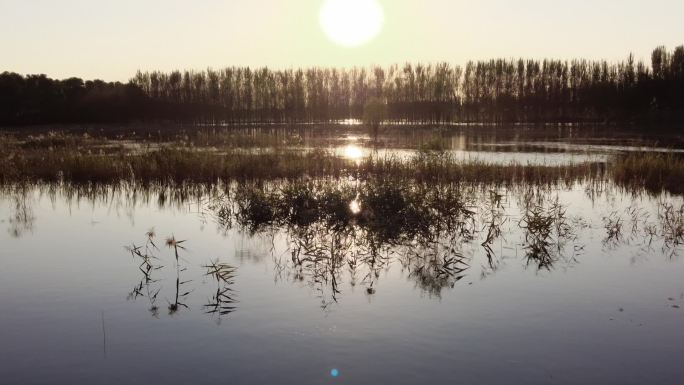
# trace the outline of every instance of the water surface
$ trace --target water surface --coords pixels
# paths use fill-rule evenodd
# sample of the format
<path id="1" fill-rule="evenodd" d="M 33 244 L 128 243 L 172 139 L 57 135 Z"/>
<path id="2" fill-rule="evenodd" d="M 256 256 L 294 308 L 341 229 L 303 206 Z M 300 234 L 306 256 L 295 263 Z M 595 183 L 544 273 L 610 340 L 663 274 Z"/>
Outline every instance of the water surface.
<path id="1" fill-rule="evenodd" d="M 5 190 L 0 201 L 0 302 L 4 306 L 0 316 L 0 376 L 6 384 L 98 383 L 107 384 L 397 383 L 511 383 L 560 383 L 671 384 L 680 382 L 684 311 L 684 264 L 681 258 L 682 197 L 621 190 L 611 185 L 578 184 L 560 187 L 418 187 L 370 185 L 349 181 L 341 191 L 327 181 L 314 198 L 331 204 L 313 214 L 297 186 L 230 186 L 208 192 L 112 187 L 95 192 L 63 186 L 35 186 Z M 263 215 L 264 200 L 254 191 L 271 192 L 270 203 L 279 214 Z M 166 246 L 165 238 L 174 237 L 179 248 Z M 349 210 L 334 211 L 338 200 Z M 391 218 L 391 210 L 400 210 L 403 217 Z"/>

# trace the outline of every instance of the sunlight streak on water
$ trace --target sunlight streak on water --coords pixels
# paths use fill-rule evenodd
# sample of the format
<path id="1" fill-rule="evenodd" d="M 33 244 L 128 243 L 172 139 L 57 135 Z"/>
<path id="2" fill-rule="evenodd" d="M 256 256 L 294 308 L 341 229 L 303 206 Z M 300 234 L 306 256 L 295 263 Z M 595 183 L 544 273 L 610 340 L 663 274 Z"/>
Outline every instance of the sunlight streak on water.
<path id="1" fill-rule="evenodd" d="M 352 160 L 358 161 L 362 159 L 363 157 L 363 152 L 361 148 L 360 147 L 353 144 L 349 144 L 344 148 L 344 152 L 343 153 L 345 158 Z"/>
<path id="2" fill-rule="evenodd" d="M 364 123 L 361 121 L 362 120 L 349 118 L 350 119 L 344 119 L 339 121 L 339 124 L 350 126 L 358 126 Z"/>
<path id="3" fill-rule="evenodd" d="M 358 197 L 357 198 L 350 202 L 349 207 L 351 212 L 355 215 L 359 214 L 362 210 L 361 204 Z"/>

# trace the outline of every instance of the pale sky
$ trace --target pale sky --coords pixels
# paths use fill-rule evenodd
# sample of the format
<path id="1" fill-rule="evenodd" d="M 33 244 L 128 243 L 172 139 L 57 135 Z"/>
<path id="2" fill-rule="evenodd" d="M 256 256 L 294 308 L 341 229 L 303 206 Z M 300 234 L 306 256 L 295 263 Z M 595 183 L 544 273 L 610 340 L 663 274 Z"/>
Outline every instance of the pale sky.
<path id="1" fill-rule="evenodd" d="M 650 51 L 660 44 L 670 48 L 684 43 L 684 0 L 582 0 L 572 1 L 536 0 L 378 0 L 384 12 L 384 25 L 376 38 L 361 47 L 349 48 L 335 44 L 324 34 L 319 23 L 319 13 L 324 0 L 0 0 L 0 72 L 42 73 L 59 78 L 74 76 L 126 81 L 138 70 L 206 69 L 237 65 L 264 66 L 283 68 L 314 65 L 347 67 L 412 62 L 445 61 L 463 65 L 467 60 L 500 57 L 622 59 L 632 52 L 640 59 L 649 60 Z"/>

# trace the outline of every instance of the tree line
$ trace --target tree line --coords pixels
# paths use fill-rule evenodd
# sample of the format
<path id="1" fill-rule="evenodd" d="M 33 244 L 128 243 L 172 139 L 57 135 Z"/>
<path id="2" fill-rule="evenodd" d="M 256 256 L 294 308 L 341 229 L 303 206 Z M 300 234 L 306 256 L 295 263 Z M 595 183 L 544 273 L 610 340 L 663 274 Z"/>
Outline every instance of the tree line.
<path id="1" fill-rule="evenodd" d="M 43 75 L 33 75 L 23 76 L 15 73 L 3 72 L 0 76 L 0 125 L 16 125 L 89 122 L 121 122 L 144 118 L 148 112 L 149 98 L 134 83 L 106 82 L 100 80 L 84 81 L 79 78 L 71 78 L 63 80 L 55 80 Z"/>
<path id="2" fill-rule="evenodd" d="M 224 123 L 269 122 L 277 123 L 322 122 L 363 118 L 365 105 L 380 99 L 386 106 L 386 119 L 394 122 L 413 123 L 472 122 L 488 123 L 523 122 L 617 122 L 631 121 L 684 122 L 684 45 L 671 51 L 659 46 L 652 53 L 650 63 L 637 62 L 632 55 L 620 62 L 577 60 L 550 60 L 500 59 L 468 62 L 464 67 L 447 63 L 394 65 L 386 67 L 340 69 L 334 68 L 317 68 L 274 70 L 268 68 L 230 67 L 218 70 L 209 69 L 204 71 L 138 72 L 127 84 L 77 79 L 53 80 L 41 75 L 24 76 L 7 72 L 0 74 L 0 124 L 23 124 L 65 122 L 132 121 L 176 121 L 213 124 Z"/>

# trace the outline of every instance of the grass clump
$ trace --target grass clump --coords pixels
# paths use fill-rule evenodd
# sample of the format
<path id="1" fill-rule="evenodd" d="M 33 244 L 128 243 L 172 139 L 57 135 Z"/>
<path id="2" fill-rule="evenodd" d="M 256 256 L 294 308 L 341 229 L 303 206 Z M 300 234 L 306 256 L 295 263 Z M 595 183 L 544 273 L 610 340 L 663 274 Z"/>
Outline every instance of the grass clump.
<path id="1" fill-rule="evenodd" d="M 663 191 L 668 191 L 675 194 L 680 194 L 684 193 L 684 157 L 673 154 L 663 153 L 634 153 L 626 155 L 620 156 L 615 159 L 611 165 L 611 169 L 613 180 L 617 183 L 626 187 L 639 188 L 644 188 L 649 191 L 656 192 Z"/>

